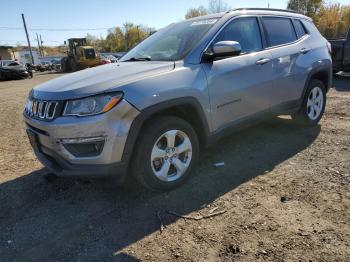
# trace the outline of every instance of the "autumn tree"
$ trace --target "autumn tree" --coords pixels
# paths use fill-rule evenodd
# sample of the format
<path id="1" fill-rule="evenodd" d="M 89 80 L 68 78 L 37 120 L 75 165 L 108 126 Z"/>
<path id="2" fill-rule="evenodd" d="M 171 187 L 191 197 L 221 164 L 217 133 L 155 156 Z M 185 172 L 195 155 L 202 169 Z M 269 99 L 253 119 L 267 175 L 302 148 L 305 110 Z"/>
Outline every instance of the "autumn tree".
<path id="1" fill-rule="evenodd" d="M 208 12 L 206 8 L 202 6 L 197 7 L 199 8 L 190 8 L 187 12 L 185 16 L 186 19 L 189 19 L 195 17 L 206 15 L 208 14 Z"/>
<path id="2" fill-rule="evenodd" d="M 105 39 L 96 37 L 89 34 L 86 36 L 88 44 L 94 46 L 98 51 L 107 52 L 112 52 L 127 51 L 146 38 L 154 31 L 154 29 L 140 25 L 135 25 L 131 22 L 127 22 L 121 27 L 117 27 L 109 30 Z"/>
<path id="3" fill-rule="evenodd" d="M 221 0 L 208 0 L 208 8 L 202 7 L 204 6 L 200 6 L 197 8 L 191 8 L 186 12 L 185 17 L 187 19 L 191 18 L 205 15 L 209 14 L 222 12 L 224 11 L 228 11 L 230 8 L 226 2 L 227 1 Z"/>
<path id="4" fill-rule="evenodd" d="M 228 11 L 230 8 L 227 3 L 226 1 L 222 0 L 209 0 L 208 3 L 208 13 L 217 13 L 221 12 Z"/>
<path id="5" fill-rule="evenodd" d="M 122 29 L 123 28 L 117 27 L 114 29 L 115 41 L 115 51 L 122 51 L 126 49 L 124 39 L 124 35 Z"/>
<path id="6" fill-rule="evenodd" d="M 137 43 L 141 41 L 147 37 L 147 34 L 140 26 L 136 26 L 132 23 L 128 22 L 124 24 L 124 30 L 125 30 L 124 34 L 125 46 L 126 50 L 128 50 L 135 46 Z"/>
<path id="7" fill-rule="evenodd" d="M 331 4 L 326 5 L 323 0 L 289 0 L 287 8 L 298 12 L 306 15 L 312 18 L 316 26 L 323 36 L 330 38 L 343 37 L 345 36 L 350 24 L 350 5 L 340 5 L 339 3 Z"/>
<path id="8" fill-rule="evenodd" d="M 313 18 L 315 20 L 317 20 L 318 16 L 318 14 L 323 6 L 324 5 L 324 1 L 322 0 L 289 0 L 288 2 L 287 9 L 293 10 Z"/>
<path id="9" fill-rule="evenodd" d="M 330 4 L 330 5 L 322 7 L 319 13 L 319 18 L 317 24 L 316 24 L 319 30 L 326 38 L 330 38 L 345 37 L 347 32 L 350 25 L 350 5 L 346 6 L 338 4 Z"/>

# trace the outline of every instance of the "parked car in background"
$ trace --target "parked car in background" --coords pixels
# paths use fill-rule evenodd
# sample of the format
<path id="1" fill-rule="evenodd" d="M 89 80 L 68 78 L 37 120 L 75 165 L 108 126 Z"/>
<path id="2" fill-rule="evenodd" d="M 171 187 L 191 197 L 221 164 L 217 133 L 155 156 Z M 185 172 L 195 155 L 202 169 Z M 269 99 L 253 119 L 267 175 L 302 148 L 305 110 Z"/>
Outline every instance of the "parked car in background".
<path id="1" fill-rule="evenodd" d="M 5 80 L 20 79 L 24 79 L 29 77 L 29 74 L 27 70 L 26 66 L 14 60 L 0 60 L 0 80 Z"/>
<path id="2" fill-rule="evenodd" d="M 115 52 L 117 53 L 112 53 L 112 55 L 118 59 L 119 59 L 125 55 L 127 53 L 125 52 Z"/>
<path id="3" fill-rule="evenodd" d="M 24 118 L 29 139 L 36 155 L 43 165 L 59 176 L 72 176 L 99 177 L 112 176 L 121 182 L 128 176 L 148 188 L 155 190 L 169 190 L 182 184 L 189 176 L 199 156 L 200 151 L 230 132 L 270 117 L 283 114 L 291 115 L 295 122 L 309 126 L 316 126 L 325 112 L 326 94 L 332 84 L 332 63 L 326 40 L 319 32 L 309 17 L 289 11 L 272 9 L 236 9 L 229 12 L 199 17 L 172 24 L 156 32 L 127 53 L 118 62 L 66 75 L 35 87 L 30 93 L 25 106 Z"/>
<path id="4" fill-rule="evenodd" d="M 46 69 L 44 65 L 42 64 L 38 64 L 35 66 L 35 70 L 39 72 L 44 72 Z"/>
<path id="5" fill-rule="evenodd" d="M 100 64 L 102 65 L 111 63 L 111 62 L 106 56 L 100 55 Z"/>
<path id="6" fill-rule="evenodd" d="M 116 63 L 118 61 L 118 57 L 117 59 L 116 57 L 112 55 L 108 55 L 106 58 L 112 63 Z"/>
<path id="7" fill-rule="evenodd" d="M 21 69 L 25 68 L 25 66 L 17 61 L 13 60 L 0 60 L 0 67 L 8 69 Z"/>
<path id="8" fill-rule="evenodd" d="M 344 38 L 334 39 L 330 39 L 328 40 L 331 45 L 332 56 L 333 64 L 333 69 L 334 73 L 336 73 L 340 71 L 349 72 L 350 72 L 350 27 L 347 34 L 348 35 Z"/>
<path id="9" fill-rule="evenodd" d="M 30 64 L 31 63 L 26 63 L 25 66 L 30 78 L 33 78 L 33 71 L 35 71 L 35 69 L 34 65 Z"/>
<path id="10" fill-rule="evenodd" d="M 58 72 L 62 71 L 61 70 L 61 61 L 59 60 L 53 60 L 51 61 L 52 65 L 52 69 Z"/>
<path id="11" fill-rule="evenodd" d="M 118 61 L 118 57 L 117 59 L 114 55 L 108 55 L 102 54 L 100 55 L 101 59 L 101 64 L 114 63 L 116 63 Z"/>
<path id="12" fill-rule="evenodd" d="M 51 62 L 47 61 L 43 61 L 42 63 L 41 61 L 41 65 L 44 67 L 44 71 L 49 71 L 53 70 L 53 66 Z"/>

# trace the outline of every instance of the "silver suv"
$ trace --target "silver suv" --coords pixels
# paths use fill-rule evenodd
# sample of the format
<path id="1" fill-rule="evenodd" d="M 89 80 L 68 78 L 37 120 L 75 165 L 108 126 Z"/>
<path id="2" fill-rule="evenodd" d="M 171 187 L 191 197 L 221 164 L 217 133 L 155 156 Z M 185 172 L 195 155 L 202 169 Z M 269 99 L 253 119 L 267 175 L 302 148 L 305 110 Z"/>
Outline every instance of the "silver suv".
<path id="1" fill-rule="evenodd" d="M 131 177 L 145 186 L 157 190 L 168 190 L 181 184 L 187 179 L 198 157 L 200 149 L 210 145 L 230 130 L 256 122 L 266 116 L 289 114 L 301 124 L 316 126 L 323 114 L 326 102 L 326 93 L 331 86 L 332 68 L 329 44 L 320 34 L 309 17 L 283 10 L 263 9 L 236 9 L 229 12 L 200 17 L 172 24 L 160 30 L 129 51 L 119 62 L 85 70 L 58 78 L 40 85 L 31 90 L 25 108 L 24 117 L 30 142 L 39 160 L 56 175 L 67 176 L 103 177 L 112 175 L 121 182 Z"/>

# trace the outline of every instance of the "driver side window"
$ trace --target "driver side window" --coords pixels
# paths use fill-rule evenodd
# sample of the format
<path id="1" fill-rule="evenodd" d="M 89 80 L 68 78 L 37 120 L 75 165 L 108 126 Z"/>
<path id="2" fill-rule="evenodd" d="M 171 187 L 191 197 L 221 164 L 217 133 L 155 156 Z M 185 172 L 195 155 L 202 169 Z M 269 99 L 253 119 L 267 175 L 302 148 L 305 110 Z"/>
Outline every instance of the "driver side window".
<path id="1" fill-rule="evenodd" d="M 246 53 L 254 52 L 262 50 L 262 43 L 260 31 L 258 22 L 256 17 L 245 17 L 243 18 L 237 18 L 232 21 L 227 25 L 225 27 L 214 40 L 213 43 L 214 44 L 221 41 L 236 41 L 240 43 L 242 50 L 241 54 Z"/>

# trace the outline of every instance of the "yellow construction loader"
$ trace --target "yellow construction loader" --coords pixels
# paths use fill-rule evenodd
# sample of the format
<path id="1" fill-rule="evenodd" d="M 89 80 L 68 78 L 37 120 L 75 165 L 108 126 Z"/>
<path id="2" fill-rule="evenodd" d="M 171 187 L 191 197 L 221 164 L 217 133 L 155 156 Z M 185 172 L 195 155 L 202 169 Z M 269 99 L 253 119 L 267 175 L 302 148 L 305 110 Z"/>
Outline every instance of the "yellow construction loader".
<path id="1" fill-rule="evenodd" d="M 101 58 L 97 55 L 95 50 L 93 46 L 88 46 L 87 43 L 86 38 L 72 38 L 68 40 L 68 45 L 69 49 L 67 53 L 67 57 L 62 58 L 61 63 L 61 70 L 64 72 L 72 72 L 90 67 L 93 67 L 101 64 Z"/>

